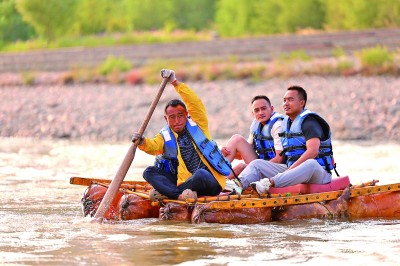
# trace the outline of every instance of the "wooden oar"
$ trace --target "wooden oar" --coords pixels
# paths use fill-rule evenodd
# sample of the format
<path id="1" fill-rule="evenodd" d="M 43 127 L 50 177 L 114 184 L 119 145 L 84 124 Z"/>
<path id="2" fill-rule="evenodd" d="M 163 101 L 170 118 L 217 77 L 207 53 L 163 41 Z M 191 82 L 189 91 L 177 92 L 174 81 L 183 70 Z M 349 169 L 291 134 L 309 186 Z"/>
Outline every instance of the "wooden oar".
<path id="1" fill-rule="evenodd" d="M 113 181 L 109 179 L 104 179 L 93 177 L 71 177 L 70 180 L 70 184 L 76 185 L 89 186 L 94 183 L 100 183 L 109 184 Z M 147 186 L 151 187 L 151 185 L 145 181 L 124 181 L 120 184 L 124 185 L 128 185 L 132 186 L 136 185 L 136 186 L 140 185 L 143 186 Z"/>
<path id="2" fill-rule="evenodd" d="M 102 221 L 111 204 L 115 197 L 116 193 L 121 185 L 121 184 L 127 173 L 133 160 L 135 155 L 136 149 L 140 141 L 140 138 L 134 143 L 132 144 L 127 153 L 121 165 L 111 183 L 103 199 L 102 200 L 94 217 L 95 220 Z M 163 92 L 168 81 L 168 78 L 164 78 L 159 88 L 158 93 L 153 101 L 139 130 L 138 133 L 142 136 L 155 109 L 160 99 Z"/>

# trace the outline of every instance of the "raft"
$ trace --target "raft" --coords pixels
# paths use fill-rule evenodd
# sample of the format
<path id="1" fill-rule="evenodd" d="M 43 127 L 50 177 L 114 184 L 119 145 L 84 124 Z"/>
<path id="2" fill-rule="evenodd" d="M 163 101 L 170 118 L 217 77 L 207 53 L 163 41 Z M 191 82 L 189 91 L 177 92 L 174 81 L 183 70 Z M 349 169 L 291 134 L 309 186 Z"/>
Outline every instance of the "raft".
<path id="1" fill-rule="evenodd" d="M 223 192 L 219 195 L 212 197 L 199 197 L 195 202 L 195 199 L 179 200 L 165 199 L 154 202 L 150 201 L 149 190 L 153 187 L 145 181 L 124 181 L 104 217 L 108 220 L 130 220 L 148 218 L 157 218 L 161 220 L 196 223 L 245 224 L 254 224 L 288 220 L 317 218 L 322 219 L 342 218 L 351 219 L 372 219 L 376 218 L 395 219 L 400 219 L 400 183 L 384 185 L 376 185 L 380 181 L 375 180 L 358 185 L 351 185 L 350 181 L 348 176 L 333 178 L 331 183 L 323 185 L 315 184 L 302 184 L 281 188 L 271 188 L 268 195 L 261 196 L 249 189 L 244 191 L 242 195 L 231 195 L 227 192 Z M 87 186 L 82 199 L 83 215 L 93 217 L 112 180 L 95 178 L 71 177 L 70 184 Z"/>

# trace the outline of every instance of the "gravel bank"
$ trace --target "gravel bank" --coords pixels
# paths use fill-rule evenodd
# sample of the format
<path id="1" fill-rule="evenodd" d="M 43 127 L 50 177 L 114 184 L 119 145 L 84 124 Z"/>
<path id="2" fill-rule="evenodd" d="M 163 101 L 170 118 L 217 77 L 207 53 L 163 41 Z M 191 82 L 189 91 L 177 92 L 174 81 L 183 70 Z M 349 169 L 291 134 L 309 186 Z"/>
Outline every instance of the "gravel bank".
<path id="1" fill-rule="evenodd" d="M 245 81 L 198 82 L 189 84 L 202 98 L 207 108 L 211 133 L 214 138 L 227 138 L 236 133 L 246 135 L 252 119 L 249 100 L 256 94 L 267 94 L 278 112 L 282 112 L 281 104 L 283 94 L 288 86 L 297 84 L 305 88 L 309 95 L 308 108 L 321 114 L 331 125 L 334 138 L 342 140 L 359 140 L 400 141 L 400 79 L 391 77 L 326 77 L 308 76 L 288 79 L 274 79 L 257 83 Z M 138 130 L 160 85 L 142 85 L 138 86 L 116 85 L 92 85 L 19 87 L 0 87 L 0 137 L 65 138 L 87 140 L 128 141 L 131 133 Z M 166 102 L 177 96 L 172 86 L 168 85 L 146 131 L 146 135 L 151 136 L 157 133 L 164 123 L 163 108 Z"/>

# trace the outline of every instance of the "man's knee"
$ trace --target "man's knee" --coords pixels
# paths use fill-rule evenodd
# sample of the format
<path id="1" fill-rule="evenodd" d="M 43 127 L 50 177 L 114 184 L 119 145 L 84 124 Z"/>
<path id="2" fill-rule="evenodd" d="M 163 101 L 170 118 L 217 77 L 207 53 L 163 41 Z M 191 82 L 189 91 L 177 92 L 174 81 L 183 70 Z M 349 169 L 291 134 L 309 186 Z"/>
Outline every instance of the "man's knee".
<path id="1" fill-rule="evenodd" d="M 317 160 L 313 159 L 309 159 L 303 162 L 304 167 L 306 167 L 310 169 L 316 170 L 320 168 L 321 167 Z"/>
<path id="2" fill-rule="evenodd" d="M 244 141 L 246 141 L 246 139 L 242 136 L 238 134 L 235 134 L 231 137 L 230 142 L 233 143 L 238 144 Z"/>
<path id="3" fill-rule="evenodd" d="M 252 168 L 259 169 L 264 167 L 268 167 L 269 163 L 270 164 L 272 163 L 266 160 L 261 159 L 257 159 L 253 161 L 248 165 L 252 167 Z"/>
<path id="4" fill-rule="evenodd" d="M 211 173 L 204 169 L 198 169 L 192 177 L 193 181 L 204 181 L 208 179 L 211 175 Z"/>
<path id="5" fill-rule="evenodd" d="M 143 178 L 147 181 L 151 180 L 154 175 L 154 174 L 158 172 L 158 168 L 154 166 L 150 166 L 146 168 L 143 173 Z"/>

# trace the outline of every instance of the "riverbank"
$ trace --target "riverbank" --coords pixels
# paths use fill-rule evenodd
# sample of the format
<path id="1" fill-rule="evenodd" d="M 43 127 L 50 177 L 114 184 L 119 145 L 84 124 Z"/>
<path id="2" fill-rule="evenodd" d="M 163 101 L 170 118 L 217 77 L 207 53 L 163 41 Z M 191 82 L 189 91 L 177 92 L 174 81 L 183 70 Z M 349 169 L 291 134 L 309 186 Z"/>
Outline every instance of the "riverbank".
<path id="1" fill-rule="evenodd" d="M 209 117 L 210 130 L 214 138 L 225 139 L 236 133 L 247 135 L 252 118 L 249 103 L 252 97 L 258 94 L 267 94 L 278 112 L 282 112 L 281 104 L 283 95 L 287 87 L 295 84 L 303 86 L 309 94 L 307 108 L 321 114 L 331 125 L 334 139 L 347 140 L 400 141 L 400 79 L 382 76 L 366 77 L 362 76 L 340 77 L 305 76 L 286 79 L 272 79 L 260 82 L 253 82 L 248 80 L 208 82 L 187 82 L 204 101 Z M 128 140 L 132 132 L 138 130 L 158 89 L 158 85 L 138 85 L 134 86 L 102 84 L 64 86 L 56 85 L 26 87 L 22 86 L 14 87 L 7 86 L 0 89 L 0 96 L 2 100 L 0 107 L 0 137 L 21 137 L 115 141 Z M 170 99 L 178 97 L 172 87 L 168 85 L 144 135 L 151 136 L 157 133 L 164 124 L 163 107 Z"/>

